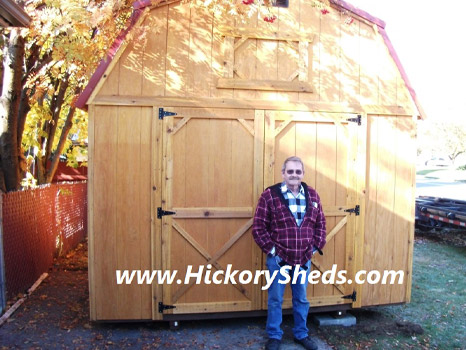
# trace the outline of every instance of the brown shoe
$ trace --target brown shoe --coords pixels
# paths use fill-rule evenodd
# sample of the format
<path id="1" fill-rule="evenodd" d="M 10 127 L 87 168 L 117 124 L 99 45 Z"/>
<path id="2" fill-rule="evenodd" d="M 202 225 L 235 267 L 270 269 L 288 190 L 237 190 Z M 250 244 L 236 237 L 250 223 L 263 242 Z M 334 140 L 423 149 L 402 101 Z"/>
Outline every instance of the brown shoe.
<path id="1" fill-rule="evenodd" d="M 317 344 L 308 336 L 308 337 L 302 339 L 298 339 L 294 338 L 294 342 L 295 342 L 303 346 L 305 349 L 310 350 L 317 350 L 318 348 Z"/>

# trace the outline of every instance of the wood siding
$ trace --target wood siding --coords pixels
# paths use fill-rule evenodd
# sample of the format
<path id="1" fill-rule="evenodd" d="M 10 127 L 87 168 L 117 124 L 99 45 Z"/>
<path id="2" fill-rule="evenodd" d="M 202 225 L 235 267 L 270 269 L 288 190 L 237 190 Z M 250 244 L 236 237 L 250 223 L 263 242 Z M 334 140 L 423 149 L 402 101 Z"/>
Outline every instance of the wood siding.
<path id="1" fill-rule="evenodd" d="M 314 101 L 349 104 L 392 106 L 404 106 L 410 115 L 414 113 L 409 93 L 397 68 L 376 28 L 365 21 L 356 19 L 351 25 L 345 23 L 346 16 L 334 9 L 327 15 L 323 15 L 306 0 L 291 0 L 289 8 L 274 9 L 277 19 L 272 25 L 254 16 L 245 23 L 234 23 L 234 19 L 215 18 L 204 10 L 182 3 L 174 3 L 153 9 L 147 15 L 141 25 L 133 30 L 134 37 L 116 64 L 105 74 L 102 88 L 97 92 L 99 96 L 166 97 L 202 97 L 288 101 Z M 311 91 L 302 92 L 304 84 L 310 87 Z M 279 38 L 274 41 L 270 33 Z"/>
<path id="2" fill-rule="evenodd" d="M 290 0 L 290 8 L 273 8 L 278 20 L 270 24 L 255 16 L 242 23 L 233 18 L 219 19 L 200 9 L 178 2 L 148 10 L 106 72 L 89 100 L 89 268 L 91 320 L 162 320 L 164 316 L 158 310 L 158 302 L 178 305 L 163 314 L 265 310 L 266 294 L 259 286 L 209 285 L 116 285 L 115 270 L 179 270 L 181 281 L 187 265 L 198 266 L 212 264 L 212 271 L 233 263 L 233 269 L 256 271 L 264 268 L 264 257 L 250 235 L 251 219 L 259 196 L 266 187 L 281 180 L 280 170 L 284 158 L 295 154 L 303 158 L 306 168 L 305 180 L 319 192 L 328 221 L 329 240 L 323 255 L 313 257 L 313 269 L 330 270 L 335 263 L 352 278 L 358 270 L 401 270 L 405 272 L 403 284 L 313 285 L 308 289 L 312 307 L 352 303 L 341 296 L 358 292 L 353 307 L 405 302 L 410 300 L 414 227 L 414 207 L 415 109 L 408 90 L 375 25 L 357 16 L 351 26 L 345 23 L 346 16 L 335 9 L 325 16 L 307 0 Z M 177 116 L 158 120 L 159 107 L 178 112 Z M 157 219 L 157 207 L 176 211 L 177 215 Z M 357 204 L 362 208 L 360 217 L 344 212 Z M 361 115 L 361 126 L 347 120 Z M 292 306 L 287 298 L 284 306 Z"/>
<path id="3" fill-rule="evenodd" d="M 415 143 L 414 139 L 415 127 L 411 117 L 389 117 L 371 116 L 368 120 L 368 171 L 366 213 L 364 243 L 364 258 L 363 269 L 367 271 L 376 270 L 382 273 L 386 270 L 404 271 L 404 281 L 402 285 L 394 284 L 363 284 L 363 305 L 370 305 L 387 304 L 404 302 L 409 300 L 412 270 L 412 260 L 414 232 L 414 212 L 415 170 L 413 165 L 415 161 Z"/>

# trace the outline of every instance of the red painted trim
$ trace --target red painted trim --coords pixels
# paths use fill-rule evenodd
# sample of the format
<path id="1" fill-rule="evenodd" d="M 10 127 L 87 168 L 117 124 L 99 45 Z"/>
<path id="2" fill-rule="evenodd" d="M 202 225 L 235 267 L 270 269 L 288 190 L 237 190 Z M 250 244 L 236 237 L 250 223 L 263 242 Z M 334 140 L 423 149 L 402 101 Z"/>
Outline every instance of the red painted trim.
<path id="1" fill-rule="evenodd" d="M 413 100 L 418 110 L 419 115 L 422 119 L 426 119 L 426 115 L 424 110 L 421 105 L 413 88 L 404 69 L 398 56 L 384 28 L 378 27 L 378 31 L 383 38 L 388 50 L 400 72 L 401 76 L 404 81 Z"/>
<path id="2" fill-rule="evenodd" d="M 86 109 L 86 105 L 89 98 L 110 64 L 111 62 L 123 43 L 128 33 L 134 26 L 137 21 L 143 12 L 142 7 L 134 10 L 131 16 L 128 21 L 126 29 L 122 30 L 115 40 L 105 56 L 102 60 L 94 73 L 90 79 L 86 87 L 80 95 L 76 102 L 76 107 L 83 109 Z M 137 2 L 139 3 L 148 2 L 150 6 L 150 0 L 146 0 L 142 1 Z"/>
<path id="3" fill-rule="evenodd" d="M 142 9 L 146 7 L 151 5 L 152 3 L 152 1 L 150 0 L 141 0 L 133 3 L 133 8 L 136 9 Z"/>
<path id="4" fill-rule="evenodd" d="M 345 1 L 341 0 L 331 0 L 331 3 L 335 5 L 353 13 L 358 16 L 371 22 L 382 28 L 385 28 L 385 22 L 377 17 L 373 16 L 366 12 Z"/>

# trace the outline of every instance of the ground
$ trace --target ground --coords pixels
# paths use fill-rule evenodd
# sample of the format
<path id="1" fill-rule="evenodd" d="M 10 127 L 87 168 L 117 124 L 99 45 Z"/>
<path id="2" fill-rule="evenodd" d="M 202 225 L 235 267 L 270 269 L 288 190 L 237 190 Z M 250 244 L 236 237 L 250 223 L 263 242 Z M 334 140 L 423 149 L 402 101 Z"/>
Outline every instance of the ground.
<path id="1" fill-rule="evenodd" d="M 87 246 L 85 241 L 65 257 L 56 260 L 45 280 L 0 329 L 0 349 L 245 349 L 261 349 L 264 344 L 265 317 L 222 320 L 183 322 L 178 330 L 170 330 L 167 323 L 90 323 L 89 316 L 87 269 Z M 357 325 L 352 327 L 312 327 L 311 334 L 321 339 L 319 349 L 383 349 L 387 348 L 412 349 L 461 349 L 466 342 L 464 320 L 466 312 L 464 260 L 465 250 L 465 232 L 455 232 L 444 230 L 427 233 L 418 232 L 415 244 L 412 302 L 406 305 L 365 309 L 352 311 L 357 319 Z M 286 316 L 284 320 L 285 339 L 282 350 L 301 348 L 291 341 L 292 317 Z"/>

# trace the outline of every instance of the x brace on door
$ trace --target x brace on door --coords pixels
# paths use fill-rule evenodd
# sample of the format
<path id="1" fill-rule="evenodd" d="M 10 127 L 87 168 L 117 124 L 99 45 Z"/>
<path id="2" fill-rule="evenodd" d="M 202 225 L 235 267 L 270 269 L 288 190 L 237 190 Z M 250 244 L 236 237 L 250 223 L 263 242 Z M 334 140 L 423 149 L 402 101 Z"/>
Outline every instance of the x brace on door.
<path id="1" fill-rule="evenodd" d="M 220 270 L 224 270 L 222 266 L 218 263 L 218 259 L 226 253 L 248 230 L 252 226 L 253 218 L 251 218 L 226 242 L 220 250 L 219 250 L 212 256 L 190 235 L 174 220 L 172 221 L 172 225 L 182 236 L 189 243 L 206 259 L 207 263 L 213 265 L 216 269 Z M 189 290 L 194 283 L 194 280 L 188 284 L 183 286 L 174 293 L 172 303 L 174 303 L 185 293 Z M 237 285 L 233 284 L 233 286 L 239 290 L 242 294 L 248 297 L 248 293 L 241 285 Z"/>

